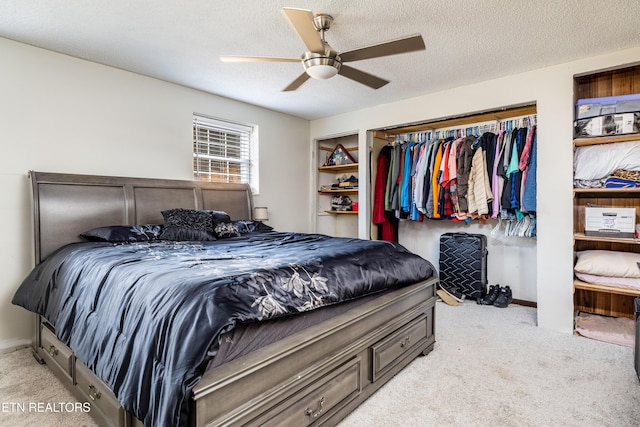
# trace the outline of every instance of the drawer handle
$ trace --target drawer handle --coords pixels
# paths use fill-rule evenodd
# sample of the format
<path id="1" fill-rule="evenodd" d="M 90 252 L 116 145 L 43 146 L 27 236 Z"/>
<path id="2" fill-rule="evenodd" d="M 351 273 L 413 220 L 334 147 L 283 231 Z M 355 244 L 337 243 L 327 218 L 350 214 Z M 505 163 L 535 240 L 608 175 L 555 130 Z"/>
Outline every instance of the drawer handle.
<path id="1" fill-rule="evenodd" d="M 308 406 L 305 410 L 305 415 L 309 416 L 311 418 L 316 418 L 322 413 L 325 402 L 325 396 L 322 396 L 319 402 L 318 403 L 318 407 L 316 411 L 315 411 L 309 407 Z"/>
<path id="2" fill-rule="evenodd" d="M 50 345 L 49 349 L 47 350 L 51 357 L 55 357 L 58 355 L 59 351 L 54 345 Z"/>
<path id="3" fill-rule="evenodd" d="M 405 336 L 407 337 L 400 342 L 400 347 L 402 348 L 406 348 L 410 346 L 410 336 Z"/>
<path id="4" fill-rule="evenodd" d="M 92 384 L 91 383 L 88 387 L 89 391 L 89 395 L 90 399 L 94 401 L 101 398 L 101 392 Z"/>

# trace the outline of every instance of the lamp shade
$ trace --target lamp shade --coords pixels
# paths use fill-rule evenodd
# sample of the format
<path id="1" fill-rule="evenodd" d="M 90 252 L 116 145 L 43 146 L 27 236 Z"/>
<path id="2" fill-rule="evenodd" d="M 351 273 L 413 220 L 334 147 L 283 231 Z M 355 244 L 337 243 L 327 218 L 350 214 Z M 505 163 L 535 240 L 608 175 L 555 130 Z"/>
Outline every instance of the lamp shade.
<path id="1" fill-rule="evenodd" d="M 269 219 L 268 212 L 268 208 L 266 207 L 255 207 L 254 210 L 254 217 L 253 219 L 257 221 L 266 221 Z"/>

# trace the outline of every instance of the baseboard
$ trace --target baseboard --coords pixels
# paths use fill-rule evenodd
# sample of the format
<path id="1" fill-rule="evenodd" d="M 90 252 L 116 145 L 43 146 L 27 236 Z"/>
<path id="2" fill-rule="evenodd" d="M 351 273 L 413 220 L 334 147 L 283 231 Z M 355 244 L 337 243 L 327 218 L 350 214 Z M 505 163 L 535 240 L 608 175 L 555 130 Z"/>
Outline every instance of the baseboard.
<path id="1" fill-rule="evenodd" d="M 531 301 L 521 300 L 517 299 L 513 299 L 512 303 L 524 306 L 532 307 L 537 308 L 537 302 Z"/>
<path id="2" fill-rule="evenodd" d="M 32 341 L 29 339 L 14 339 L 12 340 L 6 340 L 0 341 L 0 354 L 10 353 L 17 350 L 23 348 L 32 346 Z"/>

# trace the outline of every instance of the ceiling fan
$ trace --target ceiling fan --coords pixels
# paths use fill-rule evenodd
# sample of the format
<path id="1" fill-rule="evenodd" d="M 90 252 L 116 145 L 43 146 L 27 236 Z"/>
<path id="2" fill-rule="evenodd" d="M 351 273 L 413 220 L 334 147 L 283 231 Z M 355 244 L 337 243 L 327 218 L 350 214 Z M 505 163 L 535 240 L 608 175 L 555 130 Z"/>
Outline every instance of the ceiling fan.
<path id="1" fill-rule="evenodd" d="M 375 89 L 385 86 L 389 81 L 351 67 L 344 63 L 422 50 L 426 49 L 422 36 L 418 34 L 343 52 L 337 52 L 327 43 L 324 37 L 325 33 L 330 27 L 333 20 L 332 16 L 325 14 L 318 14 L 314 17 L 310 10 L 284 7 L 283 11 L 298 34 L 309 50 L 303 53 L 301 58 L 258 57 L 240 56 L 221 56 L 220 59 L 225 62 L 301 62 L 305 71 L 282 91 L 294 91 L 310 78 L 319 79 L 328 79 L 338 74 Z"/>

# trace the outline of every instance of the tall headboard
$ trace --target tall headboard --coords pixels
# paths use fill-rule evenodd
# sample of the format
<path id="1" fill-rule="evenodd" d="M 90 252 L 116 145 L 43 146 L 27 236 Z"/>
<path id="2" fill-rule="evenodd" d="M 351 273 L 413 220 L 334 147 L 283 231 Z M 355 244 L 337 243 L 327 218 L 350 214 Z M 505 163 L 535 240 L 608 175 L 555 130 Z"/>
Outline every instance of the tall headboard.
<path id="1" fill-rule="evenodd" d="M 253 211 L 253 202 L 250 186 L 243 184 L 227 184 L 192 181 L 52 173 L 29 171 L 32 188 L 35 249 L 36 264 L 41 261 L 58 248 L 66 244 L 81 240 L 79 233 L 99 226 L 145 224 L 163 224 L 161 211 L 172 208 L 207 209 L 226 211 L 233 219 L 252 219 Z"/>

